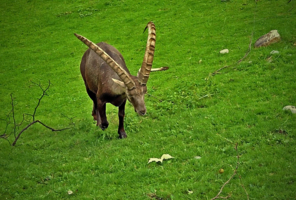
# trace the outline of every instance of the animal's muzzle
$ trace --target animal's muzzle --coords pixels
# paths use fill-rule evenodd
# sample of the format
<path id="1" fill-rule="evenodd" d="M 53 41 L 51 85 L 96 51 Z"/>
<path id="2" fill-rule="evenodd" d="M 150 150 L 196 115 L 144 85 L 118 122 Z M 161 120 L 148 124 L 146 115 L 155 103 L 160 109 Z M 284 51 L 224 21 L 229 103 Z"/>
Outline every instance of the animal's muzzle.
<path id="1" fill-rule="evenodd" d="M 139 111 L 135 110 L 135 112 L 136 112 L 140 115 L 142 116 L 146 114 L 146 110 L 143 110 Z"/>

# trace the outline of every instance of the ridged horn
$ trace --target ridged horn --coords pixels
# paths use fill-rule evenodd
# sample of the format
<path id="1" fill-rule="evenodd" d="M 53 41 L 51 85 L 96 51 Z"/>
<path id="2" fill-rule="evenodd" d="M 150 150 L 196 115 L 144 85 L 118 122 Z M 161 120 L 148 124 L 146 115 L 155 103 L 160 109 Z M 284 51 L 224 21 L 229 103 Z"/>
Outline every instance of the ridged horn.
<path id="1" fill-rule="evenodd" d="M 82 36 L 78 34 L 74 33 L 75 36 L 84 43 L 98 55 L 113 69 L 124 83 L 128 89 L 129 90 L 131 90 L 135 88 L 135 84 L 133 80 L 131 79 L 129 74 L 115 61 L 103 50 L 98 46 L 94 43 L 83 36 Z"/>
<path id="2" fill-rule="evenodd" d="M 146 85 L 147 82 L 151 71 L 154 56 L 156 37 L 156 33 L 155 26 L 153 22 L 149 22 L 145 28 L 144 31 L 148 28 L 148 37 L 146 47 L 146 49 L 142 65 L 140 70 L 138 74 L 138 80 L 142 85 Z"/>

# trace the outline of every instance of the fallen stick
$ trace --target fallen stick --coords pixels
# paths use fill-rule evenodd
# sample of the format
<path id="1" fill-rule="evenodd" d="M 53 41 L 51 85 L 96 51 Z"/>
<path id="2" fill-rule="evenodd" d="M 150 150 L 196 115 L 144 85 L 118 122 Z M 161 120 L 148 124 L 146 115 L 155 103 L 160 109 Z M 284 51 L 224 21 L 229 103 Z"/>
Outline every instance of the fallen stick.
<path id="1" fill-rule="evenodd" d="M 223 199 L 227 199 L 232 196 L 231 195 L 230 193 L 228 196 L 224 197 L 220 197 L 220 195 L 222 192 L 224 188 L 233 178 L 237 173 L 237 170 L 239 166 L 239 156 L 237 152 L 237 164 L 233 174 L 232 175 L 223 185 L 217 195 L 213 198 L 210 200 L 220 199 L 218 198 Z M 235 150 L 237 151 L 238 142 L 237 144 L 236 142 Z"/>
<path id="2" fill-rule="evenodd" d="M 244 60 L 249 54 L 251 50 L 251 46 L 253 37 L 253 32 L 252 32 L 250 40 L 249 46 L 247 51 L 243 57 L 244 58 L 242 58 L 235 63 L 231 65 L 225 66 L 219 69 L 212 73 L 213 76 L 217 74 L 217 73 L 223 69 L 227 68 L 236 64 L 238 64 Z"/>
<path id="3" fill-rule="evenodd" d="M 53 131 L 62 131 L 70 128 L 56 129 L 52 128 L 46 125 L 40 121 L 38 120 L 36 120 L 32 122 L 23 129 L 22 130 L 17 136 L 15 139 L 15 140 L 12 145 L 13 146 L 15 146 L 16 143 L 19 138 L 23 132 L 29 128 L 31 126 L 36 123 L 39 123 L 45 127 Z"/>

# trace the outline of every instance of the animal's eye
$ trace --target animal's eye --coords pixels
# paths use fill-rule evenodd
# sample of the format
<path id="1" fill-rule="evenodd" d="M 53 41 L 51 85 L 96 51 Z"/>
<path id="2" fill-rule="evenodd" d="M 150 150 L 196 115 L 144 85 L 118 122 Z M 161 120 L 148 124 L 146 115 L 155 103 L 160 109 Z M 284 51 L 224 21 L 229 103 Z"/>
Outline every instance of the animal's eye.
<path id="1" fill-rule="evenodd" d="M 134 99 L 134 97 L 133 96 L 129 96 L 128 98 L 130 102 L 131 100 L 131 103 Z"/>

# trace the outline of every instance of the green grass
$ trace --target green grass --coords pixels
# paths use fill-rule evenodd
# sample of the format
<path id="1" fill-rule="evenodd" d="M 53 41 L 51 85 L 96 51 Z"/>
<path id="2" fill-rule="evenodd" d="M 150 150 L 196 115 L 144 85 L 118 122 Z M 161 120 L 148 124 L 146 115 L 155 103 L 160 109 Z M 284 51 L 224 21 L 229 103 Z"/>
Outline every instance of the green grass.
<path id="1" fill-rule="evenodd" d="M 232 175 L 237 163 L 237 153 L 241 156 L 237 174 L 224 188 L 222 196 L 232 194 L 231 199 L 248 199 L 243 184 L 251 199 L 296 199 L 296 152 L 296 115 L 282 110 L 283 106 L 296 104 L 296 85 L 295 81 L 296 41 L 296 1 L 263 1 L 231 0 L 226 2 L 216 1 L 135 1 L 129 0 L 103 1 L 43 1 L 30 0 L 11 1 L 5 0 L 1 3 L 0 12 L 1 37 L 0 42 L 0 93 L 1 97 L 0 134 L 5 132 L 7 114 L 11 111 L 10 92 L 14 97 L 16 121 L 21 122 L 23 112 L 32 114 L 42 91 L 31 82 L 42 84 L 45 88 L 50 79 L 51 85 L 36 114 L 36 118 L 54 128 L 68 127 L 71 117 L 75 126 L 69 130 L 53 132 L 36 123 L 24 132 L 14 148 L 4 139 L 0 139 L 0 199 L 210 199 L 216 196 L 222 186 Z M 130 71 L 135 75 L 142 62 L 147 34 L 143 30 L 149 20 L 156 24 L 157 38 L 154 67 L 169 66 L 170 70 L 151 74 L 148 84 L 148 93 L 146 97 L 147 115 L 143 117 L 137 116 L 129 102 L 126 107 L 125 128 L 129 138 L 122 140 L 117 139 L 117 108 L 107 105 L 107 116 L 110 123 L 109 128 L 103 132 L 95 126 L 91 115 L 92 103 L 86 93 L 79 69 L 81 58 L 87 47 L 72 35 L 77 32 L 95 42 L 105 41 L 115 46 L 123 55 Z M 249 54 L 240 64 L 234 64 L 246 54 L 251 38 L 253 44 L 261 36 L 276 28 L 283 38 L 279 43 L 266 47 L 251 50 Z M 161 163 L 147 163 L 150 157 L 159 157 L 166 152 L 176 158 Z M 227 65 L 232 65 L 214 76 L 209 74 Z M 280 54 L 272 55 L 272 62 L 267 61 L 272 50 L 278 50 Z M 218 51 L 228 47 L 231 53 L 222 55 Z M 222 175 L 217 172 L 222 168 L 226 171 Z M 238 152 L 233 148 L 238 142 Z M 26 122 L 18 130 L 25 128 Z M 13 141 L 12 134 L 8 140 Z M 74 194 L 68 195 L 70 189 Z M 12 131 L 11 125 L 7 131 Z"/>

